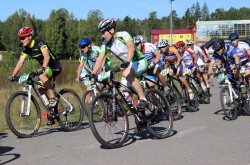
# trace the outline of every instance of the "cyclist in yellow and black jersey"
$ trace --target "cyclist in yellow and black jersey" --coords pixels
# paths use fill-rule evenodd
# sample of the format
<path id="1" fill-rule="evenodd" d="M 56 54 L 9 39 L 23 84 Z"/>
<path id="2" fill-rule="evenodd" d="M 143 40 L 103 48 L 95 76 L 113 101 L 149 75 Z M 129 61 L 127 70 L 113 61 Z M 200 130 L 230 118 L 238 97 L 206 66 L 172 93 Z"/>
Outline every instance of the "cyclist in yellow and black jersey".
<path id="1" fill-rule="evenodd" d="M 46 91 L 47 91 L 50 98 L 49 103 L 49 107 L 55 107 L 57 103 L 57 101 L 55 97 L 55 95 L 50 79 L 51 78 L 56 76 L 61 72 L 62 68 L 60 63 L 55 57 L 53 53 L 45 42 L 41 40 L 33 39 L 33 29 L 30 27 L 22 27 L 18 32 L 18 37 L 20 40 L 23 46 L 19 60 L 16 65 L 12 73 L 12 76 L 8 77 L 10 81 L 14 81 L 17 74 L 21 69 L 24 63 L 27 56 L 30 56 L 38 61 L 41 66 L 41 68 L 37 71 L 39 79 L 41 80 L 45 87 Z"/>

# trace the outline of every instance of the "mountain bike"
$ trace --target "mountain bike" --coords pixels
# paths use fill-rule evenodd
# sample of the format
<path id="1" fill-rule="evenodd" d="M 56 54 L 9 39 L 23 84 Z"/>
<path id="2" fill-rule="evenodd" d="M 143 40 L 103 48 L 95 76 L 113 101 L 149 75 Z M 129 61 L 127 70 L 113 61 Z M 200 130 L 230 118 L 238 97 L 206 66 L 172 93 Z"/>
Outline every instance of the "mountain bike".
<path id="1" fill-rule="evenodd" d="M 85 75 L 85 77 L 81 77 L 79 80 L 84 82 L 85 86 L 90 87 L 89 90 L 88 90 L 83 94 L 82 99 L 83 108 L 84 110 L 85 108 L 87 117 L 88 117 L 88 113 L 87 110 L 89 109 L 90 103 L 97 94 L 102 92 L 102 91 L 106 89 L 101 89 L 100 84 L 102 81 L 108 78 L 107 76 L 109 76 L 107 71 L 103 74 L 100 74 L 98 77 L 98 81 L 91 81 L 91 75 Z M 103 112 L 100 112 L 99 117 L 100 115 L 100 119 L 102 118 Z M 97 122 L 99 119 L 96 118 Z"/>
<path id="2" fill-rule="evenodd" d="M 159 89 L 165 96 L 171 108 L 172 113 L 173 115 L 173 119 L 176 120 L 180 119 L 182 114 L 181 100 L 178 96 L 176 89 L 175 89 L 168 83 L 167 82 L 168 87 L 168 91 L 164 91 L 164 86 L 162 85 L 158 82 L 156 82 L 150 79 L 145 76 L 141 76 L 140 81 L 142 87 L 146 90 L 148 88 L 147 81 L 153 83 L 156 87 L 156 89 Z M 164 72 L 163 74 L 165 74 Z M 167 93 L 164 93 L 165 92 Z"/>
<path id="3" fill-rule="evenodd" d="M 240 83 L 233 78 L 231 71 L 221 70 L 215 75 L 216 75 L 220 85 L 222 86 L 220 90 L 220 100 L 222 108 L 226 117 L 231 120 L 235 120 L 236 119 L 238 115 L 238 111 L 241 109 L 243 109 L 247 116 L 248 115 L 249 117 L 250 113 L 250 91 L 249 86 L 246 90 L 246 96 L 243 96 L 243 93 L 240 92 Z"/>
<path id="4" fill-rule="evenodd" d="M 129 131 L 129 122 L 127 113 L 125 109 L 127 108 L 132 114 L 135 120 L 136 127 L 135 132 L 137 133 L 141 132 L 145 127 L 148 131 L 148 132 L 157 138 L 165 138 L 169 137 L 172 131 L 173 123 L 173 116 L 168 102 L 161 92 L 153 88 L 145 91 L 145 96 L 149 104 L 149 106 L 145 109 L 145 113 L 143 116 L 135 107 L 130 100 L 126 99 L 124 93 L 123 95 L 122 89 L 129 89 L 132 93 L 138 97 L 135 91 L 131 88 L 121 83 L 114 78 L 114 74 L 120 71 L 120 67 L 116 67 L 109 71 L 110 79 L 110 90 L 112 93 L 103 92 L 98 94 L 91 102 L 89 113 L 89 121 L 90 127 L 95 137 L 99 143 L 108 148 L 115 148 L 120 147 L 126 142 Z M 102 118 L 99 122 L 96 122 L 95 118 L 99 111 L 105 112 Z M 118 108 L 122 115 L 119 115 L 117 112 Z M 123 104 L 119 101 L 122 100 Z M 98 119 L 100 117 L 97 115 Z"/>
<path id="5" fill-rule="evenodd" d="M 174 88 L 177 94 L 177 95 L 181 101 L 181 105 L 186 104 L 187 107 L 190 112 L 195 112 L 199 110 L 199 107 L 198 96 L 196 92 L 194 92 L 194 97 L 193 99 L 190 99 L 188 91 L 187 91 L 185 86 L 183 85 L 179 79 L 175 77 L 170 75 L 169 73 L 169 69 L 167 68 L 163 70 L 162 71 L 161 73 L 163 76 L 167 76 L 167 80 L 169 85 L 170 86 Z M 190 86 L 193 92 L 194 91 L 193 86 Z"/>
<path id="6" fill-rule="evenodd" d="M 5 115 L 7 123 L 11 131 L 17 136 L 21 138 L 26 138 L 34 136 L 38 131 L 40 127 L 41 123 L 41 110 L 38 102 L 40 102 L 49 116 L 54 119 L 56 119 L 61 127 L 66 131 L 73 131 L 77 129 L 81 126 L 83 118 L 83 109 L 81 101 L 78 95 L 72 90 L 67 88 L 63 89 L 58 92 L 55 90 L 55 86 L 54 77 L 52 80 L 53 87 L 55 92 L 58 103 L 56 107 L 52 110 L 48 105 L 48 97 L 46 93 L 42 96 L 39 88 L 44 88 L 44 85 L 39 81 L 35 79 L 37 73 L 32 72 L 30 73 L 25 73 L 15 79 L 19 84 L 23 86 L 22 91 L 18 91 L 12 94 L 7 101 L 5 111 Z M 37 96 L 37 98 L 34 97 Z"/>

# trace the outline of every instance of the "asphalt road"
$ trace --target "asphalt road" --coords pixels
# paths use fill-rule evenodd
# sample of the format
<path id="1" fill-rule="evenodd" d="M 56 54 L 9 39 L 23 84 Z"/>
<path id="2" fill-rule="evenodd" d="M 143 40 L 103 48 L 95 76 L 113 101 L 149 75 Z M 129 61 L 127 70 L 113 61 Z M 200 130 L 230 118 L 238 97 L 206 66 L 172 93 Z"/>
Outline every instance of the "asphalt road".
<path id="1" fill-rule="evenodd" d="M 146 133 L 138 135 L 134 135 L 133 130 L 133 126 L 130 127 L 130 135 L 128 141 L 123 147 L 116 149 L 105 149 L 98 143 L 92 134 L 87 122 L 84 122 L 80 130 L 73 132 L 63 132 L 60 128 L 56 126 L 40 129 L 38 135 L 34 137 L 26 139 L 20 139 L 11 133 L 7 134 L 0 134 L 0 164 L 20 165 L 29 164 L 43 165 L 58 164 L 62 165 L 70 164 L 75 165 L 82 164 L 86 165 L 91 164 L 128 165 L 139 165 L 137 164 L 150 165 L 164 164 L 173 165 L 250 165 L 250 116 L 240 115 L 235 121 L 229 121 L 225 119 L 220 107 L 219 96 L 219 87 L 216 80 L 212 80 L 214 85 L 211 90 L 212 95 L 211 100 L 211 104 L 206 105 L 202 104 L 198 112 L 184 112 L 182 119 L 174 122 L 173 135 L 166 139 L 156 140 Z M 129 123 L 133 123 L 132 118 Z"/>

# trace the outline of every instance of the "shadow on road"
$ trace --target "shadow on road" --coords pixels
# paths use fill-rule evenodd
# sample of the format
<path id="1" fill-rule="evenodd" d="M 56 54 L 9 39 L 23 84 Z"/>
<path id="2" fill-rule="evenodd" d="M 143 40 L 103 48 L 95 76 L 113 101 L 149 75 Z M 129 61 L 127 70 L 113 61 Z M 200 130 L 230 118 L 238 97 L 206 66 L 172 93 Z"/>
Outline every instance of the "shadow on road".
<path id="1" fill-rule="evenodd" d="M 0 164 L 3 165 L 11 162 L 21 157 L 21 155 L 16 153 L 12 153 L 6 154 L 8 152 L 14 149 L 14 147 L 2 146 L 0 146 Z"/>

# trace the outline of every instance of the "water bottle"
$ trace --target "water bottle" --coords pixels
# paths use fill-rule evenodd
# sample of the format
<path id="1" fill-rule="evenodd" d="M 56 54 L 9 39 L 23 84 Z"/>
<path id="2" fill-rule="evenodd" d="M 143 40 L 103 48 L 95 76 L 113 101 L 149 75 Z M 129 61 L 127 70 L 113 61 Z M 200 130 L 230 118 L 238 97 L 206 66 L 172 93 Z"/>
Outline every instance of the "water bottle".
<path id="1" fill-rule="evenodd" d="M 124 95 L 126 100 L 128 100 L 131 104 L 132 102 L 132 98 L 129 92 L 123 92 Z"/>
<path id="2" fill-rule="evenodd" d="M 42 99 L 45 105 L 48 106 L 49 104 L 49 102 L 48 97 L 47 97 L 45 88 L 41 86 L 41 87 L 38 88 L 39 91 Z"/>

